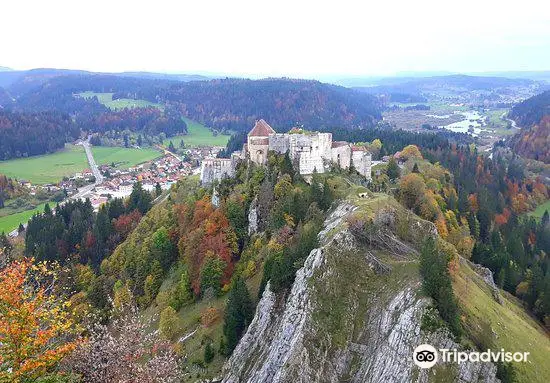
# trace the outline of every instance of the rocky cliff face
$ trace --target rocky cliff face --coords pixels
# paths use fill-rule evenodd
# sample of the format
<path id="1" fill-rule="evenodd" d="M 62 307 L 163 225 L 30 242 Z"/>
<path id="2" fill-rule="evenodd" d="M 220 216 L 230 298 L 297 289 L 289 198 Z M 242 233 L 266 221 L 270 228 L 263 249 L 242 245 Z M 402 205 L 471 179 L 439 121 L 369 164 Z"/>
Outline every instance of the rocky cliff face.
<path id="1" fill-rule="evenodd" d="M 248 235 L 251 235 L 257 232 L 258 228 L 258 218 L 257 203 L 257 199 L 256 200 L 255 198 L 251 204 L 248 216 L 249 225 L 248 228 Z"/>
<path id="2" fill-rule="evenodd" d="M 433 369 L 421 370 L 412 362 L 412 352 L 417 345 L 428 343 L 437 348 L 459 348 L 443 326 L 429 331 L 423 329 L 423 317 L 429 315 L 431 304 L 429 299 L 421 295 L 417 256 L 414 252 L 398 254 L 382 247 L 372 248 L 359 244 L 346 223 L 348 216 L 360 213 L 360 207 L 349 203 L 341 203 L 326 221 L 324 230 L 319 234 L 321 246 L 311 252 L 304 265 L 297 273 L 293 287 L 286 296 L 276 296 L 267 287 L 257 307 L 255 318 L 224 368 L 224 382 L 429 382 L 497 382 L 495 366 L 486 363 L 438 364 Z"/>

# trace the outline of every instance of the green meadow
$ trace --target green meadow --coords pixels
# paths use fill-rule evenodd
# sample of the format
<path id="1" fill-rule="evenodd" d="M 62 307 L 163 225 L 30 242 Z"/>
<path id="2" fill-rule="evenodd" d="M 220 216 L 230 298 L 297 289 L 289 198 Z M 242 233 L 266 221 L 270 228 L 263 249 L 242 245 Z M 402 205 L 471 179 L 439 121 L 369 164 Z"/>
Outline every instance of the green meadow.
<path id="1" fill-rule="evenodd" d="M 229 135 L 219 134 L 215 135 L 208 127 L 187 118 L 183 118 L 187 125 L 188 133 L 187 135 L 180 135 L 168 138 L 162 142 L 164 146 L 168 146 L 171 140 L 177 149 L 181 140 L 183 140 L 186 147 L 215 146 L 226 146 L 230 137 Z"/>
<path id="2" fill-rule="evenodd" d="M 88 167 L 87 161 L 83 147 L 67 144 L 63 150 L 50 154 L 10 160 L 4 161 L 0 161 L 0 174 L 4 174 L 9 177 L 21 180 L 27 180 L 34 184 L 58 183 L 64 176 L 71 176 L 83 170 Z"/>
<path id="3" fill-rule="evenodd" d="M 4 232 L 8 233 L 17 228 L 20 223 L 26 223 L 35 213 L 40 212 L 44 210 L 45 203 L 38 206 L 34 209 L 28 210 L 18 213 L 4 216 L 0 217 L 0 233 Z"/>
<path id="4" fill-rule="evenodd" d="M 160 151 L 153 149 L 139 149 L 115 147 L 101 147 L 95 146 L 91 148 L 95 160 L 98 165 L 110 164 L 114 163 L 117 168 L 128 168 L 154 159 L 163 155 Z"/>
<path id="5" fill-rule="evenodd" d="M 99 93 L 88 91 L 76 94 L 78 96 L 87 99 L 92 98 L 95 96 L 97 97 L 99 102 L 104 105 L 111 109 L 136 108 L 141 108 L 150 106 L 160 108 L 158 109 L 163 109 L 162 105 L 157 103 L 153 103 L 145 100 L 137 99 L 138 100 L 124 98 L 115 100 L 112 99 L 113 93 Z"/>

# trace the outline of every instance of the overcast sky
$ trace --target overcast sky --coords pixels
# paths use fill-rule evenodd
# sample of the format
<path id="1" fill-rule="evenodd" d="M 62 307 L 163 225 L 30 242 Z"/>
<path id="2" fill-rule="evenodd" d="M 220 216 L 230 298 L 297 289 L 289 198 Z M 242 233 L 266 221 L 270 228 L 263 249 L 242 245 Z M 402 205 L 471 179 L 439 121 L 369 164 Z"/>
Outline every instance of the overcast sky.
<path id="1" fill-rule="evenodd" d="M 360 1 L 338 0 L 329 1 L 277 0 L 264 1 L 232 0 L 217 1 L 205 0 L 181 1 L 71 0 L 3 0 L 0 4 L 0 65 L 18 69 L 45 67 L 80 69 L 99 71 L 150 71 L 192 73 L 208 73 L 259 76 L 385 75 L 406 71 L 441 71 L 464 72 L 511 70 L 550 70 L 550 1 L 528 0 L 516 1 L 498 0 L 412 0 L 402 1 L 382 0 Z"/>

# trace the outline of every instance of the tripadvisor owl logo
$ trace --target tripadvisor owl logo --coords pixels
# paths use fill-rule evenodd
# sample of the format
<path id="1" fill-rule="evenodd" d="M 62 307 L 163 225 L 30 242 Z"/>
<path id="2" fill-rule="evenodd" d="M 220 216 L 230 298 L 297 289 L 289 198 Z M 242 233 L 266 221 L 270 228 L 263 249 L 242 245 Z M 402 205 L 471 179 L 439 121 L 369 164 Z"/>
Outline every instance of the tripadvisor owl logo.
<path id="1" fill-rule="evenodd" d="M 431 345 L 427 344 L 422 344 L 415 348 L 413 355 L 413 360 L 416 365 L 424 369 L 433 367 L 440 359 L 442 363 L 457 363 L 459 364 L 473 362 L 491 362 L 495 363 L 512 362 L 527 362 L 531 352 L 512 352 L 501 349 L 497 351 L 489 349 L 483 352 L 475 351 L 459 351 L 455 349 L 437 349 Z"/>
<path id="2" fill-rule="evenodd" d="M 437 362 L 438 358 L 438 353 L 436 349 L 432 346 L 428 344 L 422 344 L 415 348 L 413 355 L 413 360 L 415 364 L 421 368 L 430 368 L 434 366 Z"/>

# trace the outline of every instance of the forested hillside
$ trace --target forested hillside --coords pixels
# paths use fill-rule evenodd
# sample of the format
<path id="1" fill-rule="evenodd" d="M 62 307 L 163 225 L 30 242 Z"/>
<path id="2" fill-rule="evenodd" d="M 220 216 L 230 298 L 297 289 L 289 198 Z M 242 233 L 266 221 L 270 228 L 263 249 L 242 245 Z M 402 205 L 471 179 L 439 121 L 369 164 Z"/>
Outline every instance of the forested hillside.
<path id="1" fill-rule="evenodd" d="M 350 128 L 371 127 L 381 118 L 379 107 L 374 97 L 345 88 L 313 81 L 284 79 L 249 80 L 243 79 L 231 79 L 204 81 L 180 82 L 100 75 L 59 76 L 23 95 L 18 100 L 19 107 L 29 110 L 59 109 L 64 112 L 72 114 L 87 113 L 91 106 L 82 104 L 82 100 L 74 99 L 73 94 L 84 91 L 105 92 L 114 93 L 113 98 L 135 98 L 172 105 L 175 110 L 192 119 L 221 130 L 225 129 L 240 130 L 249 129 L 256 119 L 261 118 L 269 120 L 277 129 L 286 130 L 294 126 L 303 124 L 313 129 L 324 127 Z M 96 112 L 101 112 L 101 107 L 95 104 Z"/>
<path id="2" fill-rule="evenodd" d="M 4 88 L 0 87 L 0 109 L 9 106 L 13 103 L 13 100 L 9 93 Z"/>
<path id="3" fill-rule="evenodd" d="M 550 90 L 530 98 L 515 106 L 510 112 L 509 117 L 515 120 L 522 129 L 517 135 L 512 138 L 511 145 L 515 152 L 523 156 L 547 163 L 550 163 Z"/>
<path id="4" fill-rule="evenodd" d="M 22 113 L 5 111 L 0 109 L 0 160 L 12 158 L 24 157 L 53 152 L 64 147 L 65 142 L 76 140 L 79 136 L 80 130 L 68 116 L 55 111 L 50 112 L 30 113 Z"/>
<path id="5" fill-rule="evenodd" d="M 294 126 L 303 125 L 311 129 L 318 129 L 323 127 L 352 129 L 372 127 L 381 117 L 378 103 L 374 97 L 341 87 L 325 84 L 315 81 L 280 79 L 248 80 L 241 79 L 225 79 L 172 85 L 161 97 L 168 102 L 174 102 L 181 106 L 183 112 L 191 118 L 213 127 L 240 130 L 249 129 L 257 119 L 264 118 L 278 130 L 285 131 Z"/>
<path id="6" fill-rule="evenodd" d="M 77 97 L 73 94 L 89 87 L 100 92 L 114 92 L 118 85 L 139 90 L 141 86 L 150 89 L 156 82 L 151 80 L 115 77 L 111 76 L 70 76 L 68 77 L 55 77 L 41 85 L 37 85 L 14 101 L 10 98 L 3 109 L 0 109 L 0 160 L 50 153 L 62 148 L 65 143 L 73 141 L 79 137 L 81 132 L 94 133 L 114 132 L 116 136 L 128 135 L 133 131 L 145 136 L 156 137 L 162 133 L 167 137 L 185 133 L 188 127 L 177 110 L 169 106 L 163 109 L 153 107 L 112 110 L 99 103 L 96 96 L 89 99 Z M 2 95 L 0 88 L 0 100 Z"/>
<path id="7" fill-rule="evenodd" d="M 549 90 L 528 99 L 520 103 L 513 107 L 509 114 L 509 118 L 513 119 L 521 127 L 529 127 L 539 123 L 543 117 L 550 114 L 550 90 Z"/>

